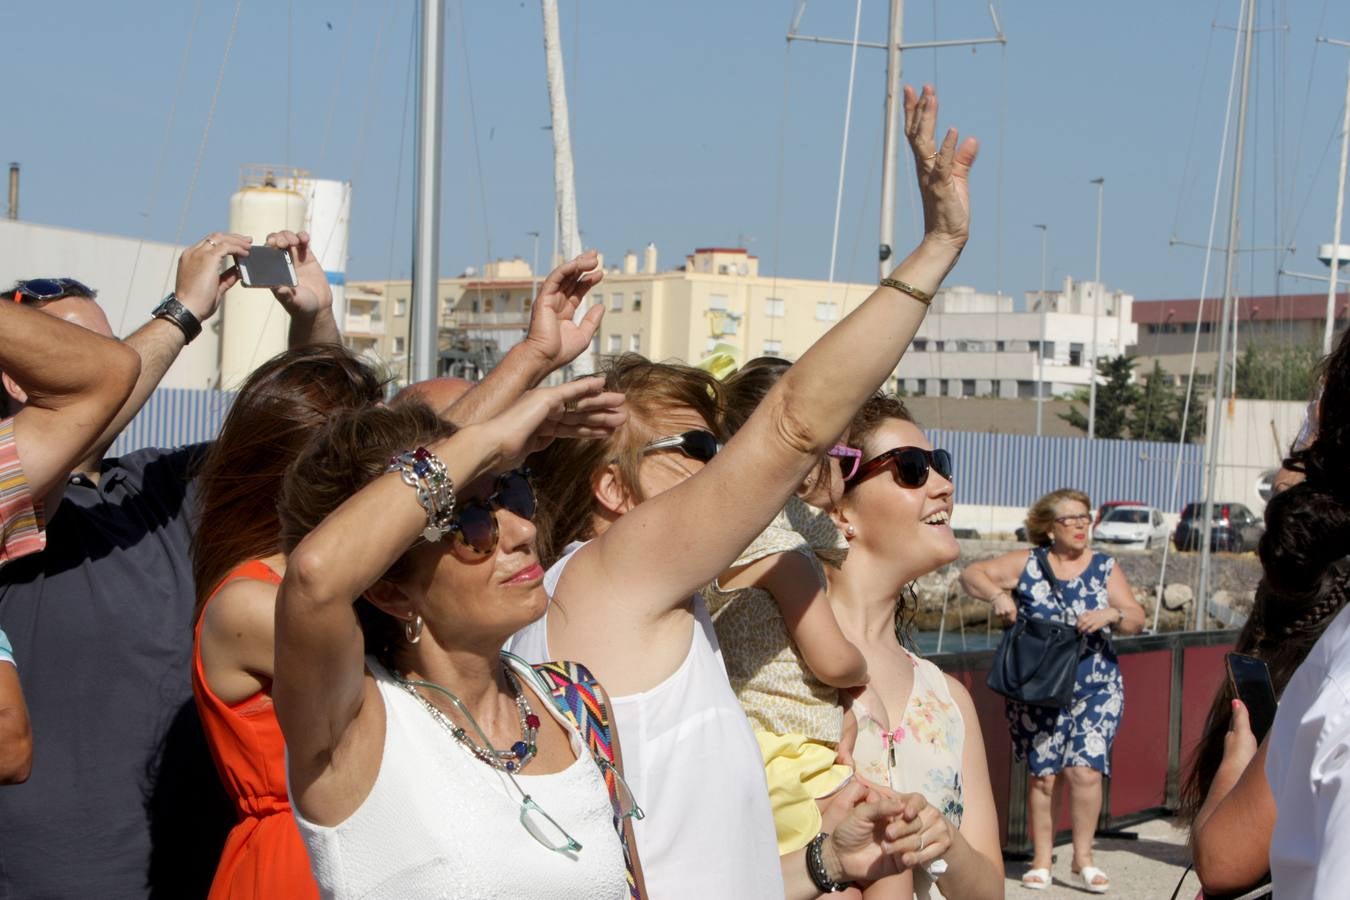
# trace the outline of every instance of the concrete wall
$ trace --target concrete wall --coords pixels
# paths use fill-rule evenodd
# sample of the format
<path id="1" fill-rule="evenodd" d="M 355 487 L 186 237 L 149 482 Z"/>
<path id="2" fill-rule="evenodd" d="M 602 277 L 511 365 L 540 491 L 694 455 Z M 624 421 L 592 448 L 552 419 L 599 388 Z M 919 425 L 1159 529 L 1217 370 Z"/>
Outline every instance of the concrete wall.
<path id="1" fill-rule="evenodd" d="M 1264 512 L 1265 501 L 1258 492 L 1257 485 L 1262 475 L 1280 466 L 1302 424 L 1306 408 L 1305 402 L 1238 400 L 1231 404 L 1220 400 L 1219 409 L 1222 419 L 1216 479 L 1215 500 L 1244 503 L 1259 517 Z M 1207 428 L 1213 428 L 1216 403 L 1211 399 L 1206 406 Z"/>

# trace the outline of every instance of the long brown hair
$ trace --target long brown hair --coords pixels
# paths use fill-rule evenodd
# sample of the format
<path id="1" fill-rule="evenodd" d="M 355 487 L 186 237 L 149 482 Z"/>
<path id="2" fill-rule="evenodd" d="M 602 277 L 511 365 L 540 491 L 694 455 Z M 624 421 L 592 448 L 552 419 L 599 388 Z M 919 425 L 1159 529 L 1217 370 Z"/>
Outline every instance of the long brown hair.
<path id="1" fill-rule="evenodd" d="M 371 406 L 381 399 L 385 382 L 366 364 L 340 345 L 316 345 L 279 354 L 253 372 L 235 397 L 218 436 L 204 460 L 200 476 L 200 513 L 193 543 L 193 571 L 196 587 L 195 622 L 212 592 L 236 565 L 281 552 L 277 506 L 285 471 L 314 433 L 337 411 Z"/>
<path id="2" fill-rule="evenodd" d="M 286 472 L 278 506 L 281 548 L 289 553 L 332 512 L 362 488 L 386 472 L 392 455 L 454 435 L 456 426 L 439 418 L 428 405 L 412 397 L 388 407 L 358 407 L 338 411 L 299 453 Z M 402 644 L 402 623 L 362 598 L 355 602 L 367 653 L 375 656 L 385 665 L 396 669 L 394 650 Z M 408 557 L 406 553 L 381 576 L 396 582 L 407 573 Z"/>
<path id="3" fill-rule="evenodd" d="M 543 566 L 551 565 L 569 543 L 593 537 L 594 517 L 600 510 L 594 491 L 596 480 L 608 464 L 615 465 L 622 485 L 636 504 L 645 500 L 637 477 L 638 449 L 652 437 L 652 429 L 663 413 L 676 408 L 689 408 L 702 417 L 714 433 L 721 435 L 722 388 L 715 378 L 703 370 L 679 364 L 652 362 L 637 354 L 625 354 L 611 361 L 605 368 L 605 390 L 624 392 L 629 418 L 609 439 L 554 441 L 549 447 L 531 457 L 529 465 L 535 474 L 539 505 L 536 521 L 539 537 L 538 554 Z"/>

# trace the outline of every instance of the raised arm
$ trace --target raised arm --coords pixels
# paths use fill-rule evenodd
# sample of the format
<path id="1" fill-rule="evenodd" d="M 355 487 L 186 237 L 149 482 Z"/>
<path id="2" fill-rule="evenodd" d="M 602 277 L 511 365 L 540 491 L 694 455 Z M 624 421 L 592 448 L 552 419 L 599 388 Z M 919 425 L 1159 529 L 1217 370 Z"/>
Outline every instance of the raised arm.
<path id="1" fill-rule="evenodd" d="M 992 604 L 996 615 L 1007 625 L 1016 620 L 1017 606 L 1010 592 L 1016 587 L 1031 551 L 1019 550 L 969 564 L 962 571 L 959 578 L 963 590 L 969 596 Z"/>
<path id="2" fill-rule="evenodd" d="M 727 446 L 698 474 L 626 513 L 571 561 L 557 589 L 562 607 L 573 592 L 603 592 L 603 596 L 624 597 L 624 607 L 639 621 L 664 616 L 726 568 L 774 516 L 816 462 L 848 425 L 855 411 L 891 374 L 922 321 L 928 305 L 915 296 L 933 294 L 956 262 L 969 234 L 968 176 L 978 146 L 972 137 L 958 146 L 956 130 L 949 130 L 940 148 L 933 142 L 938 100 L 927 86 L 921 98 L 906 88 L 906 128 L 915 156 L 924 203 L 926 232 L 921 244 L 892 272 L 909 290 L 880 286 L 859 307 L 827 333 L 786 372 Z"/>
<path id="3" fill-rule="evenodd" d="M 290 252 L 297 276 L 297 287 L 274 287 L 272 292 L 289 316 L 288 345 L 291 350 L 322 343 L 341 343 L 341 337 L 332 309 L 332 294 L 327 275 L 321 266 L 313 249 L 307 232 L 281 231 L 267 235 L 266 245 Z"/>
<path id="4" fill-rule="evenodd" d="M 1276 818 L 1275 802 L 1265 775 L 1266 744 L 1258 745 L 1251 730 L 1246 706 L 1235 699 L 1229 732 L 1225 736 L 1224 755 L 1205 800 L 1192 825 L 1191 840 L 1195 869 L 1206 891 L 1213 894 L 1238 893 L 1254 885 L 1268 871 L 1270 845 Z"/>
<path id="5" fill-rule="evenodd" d="M 14 302 L 0 302 L 0 370 L 27 394 L 26 405 L 14 418 L 14 435 L 20 461 L 32 497 L 40 500 L 65 481 L 74 467 L 96 443 L 103 429 L 113 420 L 136 380 L 141 365 L 134 351 L 114 340 Z"/>
<path id="6" fill-rule="evenodd" d="M 33 743 L 28 713 L 16 667 L 6 653 L 0 656 L 0 785 L 18 784 L 27 780 L 31 771 Z"/>
<path id="7" fill-rule="evenodd" d="M 589 290 L 603 278 L 603 270 L 598 267 L 598 254 L 591 250 L 555 268 L 545 280 L 532 306 L 529 331 L 522 341 L 511 348 L 499 364 L 442 415 L 460 425 L 481 422 L 499 413 L 554 371 L 566 365 L 588 350 L 604 313 L 603 305 L 589 308 L 580 323 L 573 323 L 573 317 Z"/>

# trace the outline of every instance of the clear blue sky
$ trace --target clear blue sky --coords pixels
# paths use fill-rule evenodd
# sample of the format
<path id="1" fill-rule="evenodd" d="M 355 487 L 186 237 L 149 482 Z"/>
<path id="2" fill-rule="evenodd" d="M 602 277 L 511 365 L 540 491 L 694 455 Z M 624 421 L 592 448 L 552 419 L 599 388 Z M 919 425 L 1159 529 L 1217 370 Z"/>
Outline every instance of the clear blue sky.
<path id="1" fill-rule="evenodd" d="M 1110 3 L 1003 2 L 1008 45 L 906 53 L 904 80 L 937 82 L 944 120 L 984 141 L 974 180 L 976 217 L 971 244 L 950 281 L 1020 294 L 1040 284 L 1040 222 L 1049 223 L 1050 276 L 1092 277 L 1096 176 L 1107 178 L 1103 279 L 1142 298 L 1196 296 L 1201 285 L 1202 251 L 1168 246 L 1168 237 L 1205 241 L 1239 4 L 1144 0 Z M 696 246 L 748 243 L 766 273 L 823 279 L 827 273 L 849 56 L 848 48 L 797 43 L 784 50 L 791 0 L 643 2 L 560 0 L 584 241 L 612 259 L 655 240 L 666 268 Z M 231 3 L 13 2 L 0 11 L 11 61 L 0 87 L 0 160 L 23 164 L 22 217 L 32 221 L 168 240 L 176 236 L 235 6 Z M 187 242 L 225 224 L 241 163 L 287 163 L 354 182 L 349 278 L 405 277 L 409 272 L 413 127 L 407 90 L 414 4 L 389 0 L 294 0 L 290 30 L 287 3 L 245 0 L 182 236 Z M 442 272 L 455 275 L 491 256 L 531 255 L 530 230 L 543 232 L 541 259 L 552 245 L 552 155 L 538 2 L 447 2 Z M 1330 236 L 1347 49 L 1313 44 L 1318 33 L 1350 40 L 1350 25 L 1327 0 L 1261 4 L 1258 34 L 1243 212 L 1245 243 L 1298 245 L 1288 267 L 1321 273 L 1312 251 Z M 875 269 L 884 53 L 861 50 L 838 263 L 838 278 L 870 281 Z M 907 40 L 988 36 L 992 26 L 980 0 L 908 3 Z M 812 0 L 801 24 L 802 33 L 849 37 L 855 4 Z M 1243 257 L 1242 291 L 1273 291 L 1277 258 L 1261 252 Z M 897 243 L 902 250 L 918 236 L 908 173 L 898 196 Z M 863 39 L 884 40 L 886 2 L 864 0 Z M 1324 289 L 1285 279 L 1285 293 Z"/>

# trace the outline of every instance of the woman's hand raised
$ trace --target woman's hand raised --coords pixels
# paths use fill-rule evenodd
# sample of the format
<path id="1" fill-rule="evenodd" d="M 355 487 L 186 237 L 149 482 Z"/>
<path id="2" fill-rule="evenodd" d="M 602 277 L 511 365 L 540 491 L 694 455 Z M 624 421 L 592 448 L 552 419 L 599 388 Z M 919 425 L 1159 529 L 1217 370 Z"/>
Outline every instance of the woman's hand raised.
<path id="1" fill-rule="evenodd" d="M 925 85 L 919 94 L 910 86 L 904 87 L 905 131 L 914 155 L 924 213 L 925 239 L 944 243 L 960 251 L 969 237 L 970 214 L 969 173 L 978 152 L 978 141 L 971 136 L 958 144 L 958 131 L 954 128 L 948 129 L 941 145 L 937 145 L 935 138 L 938 103 L 936 92 L 931 85 Z"/>
<path id="2" fill-rule="evenodd" d="M 545 447 L 556 437 L 585 438 L 600 438 L 608 436 L 628 418 L 622 393 L 604 391 L 604 378 L 592 376 L 552 387 L 529 390 L 502 413 L 484 423 L 482 427 L 491 433 L 498 449 L 498 463 L 492 468 L 503 470 L 515 467 L 528 455 Z"/>

